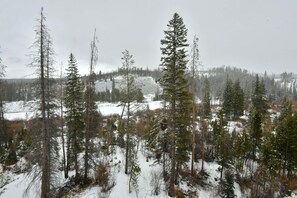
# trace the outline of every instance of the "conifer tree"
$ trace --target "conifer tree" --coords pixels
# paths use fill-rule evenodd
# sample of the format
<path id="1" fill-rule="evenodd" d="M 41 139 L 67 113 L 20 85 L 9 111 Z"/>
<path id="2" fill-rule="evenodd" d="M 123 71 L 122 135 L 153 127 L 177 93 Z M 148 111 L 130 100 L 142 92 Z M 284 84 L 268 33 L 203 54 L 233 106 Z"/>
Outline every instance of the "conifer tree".
<path id="1" fill-rule="evenodd" d="M 217 142 L 216 142 L 218 150 L 218 164 L 221 166 L 219 170 L 220 170 L 220 179 L 222 180 L 223 173 L 224 169 L 228 168 L 231 163 L 232 157 L 232 149 L 231 138 L 229 134 L 224 127 L 220 127 L 221 129 L 217 138 Z"/>
<path id="2" fill-rule="evenodd" d="M 234 177 L 231 171 L 229 170 L 228 169 L 225 173 L 224 177 L 222 193 L 221 192 L 221 197 L 224 198 L 235 198 L 236 196 L 234 192 L 235 187 L 234 186 Z"/>
<path id="3" fill-rule="evenodd" d="M 75 176 L 77 180 L 79 176 L 79 170 L 78 153 L 81 151 L 84 125 L 84 115 L 83 92 L 83 84 L 78 73 L 77 63 L 75 57 L 71 52 L 69 60 L 67 71 L 66 83 L 65 94 L 65 101 L 66 113 L 65 117 L 67 129 L 67 150 L 66 148 L 67 156 L 67 162 L 66 164 L 67 168 L 67 172 L 70 168 L 70 165 L 74 162 Z M 66 177 L 68 177 L 68 171 Z"/>
<path id="4" fill-rule="evenodd" d="M 162 53 L 161 64 L 163 75 L 160 80 L 160 83 L 163 88 L 163 93 L 165 101 L 168 102 L 168 128 L 170 135 L 171 146 L 170 150 L 171 154 L 171 167 L 169 185 L 169 190 L 168 192 L 169 196 L 174 196 L 174 183 L 177 182 L 177 169 L 181 163 L 183 163 L 188 160 L 187 153 L 190 148 L 187 146 L 185 141 L 189 141 L 190 133 L 187 129 L 187 125 L 190 119 L 189 116 L 189 106 L 190 96 L 188 90 L 188 83 L 185 77 L 185 72 L 187 63 L 186 48 L 188 46 L 187 41 L 187 30 L 181 17 L 175 12 L 167 27 L 168 29 L 164 31 L 165 36 L 161 41 L 161 49 Z"/>
<path id="5" fill-rule="evenodd" d="M 210 84 L 208 78 L 205 78 L 204 82 L 204 86 L 203 93 L 204 94 L 202 102 L 203 104 L 202 109 L 203 107 L 203 113 L 202 111 L 203 117 L 208 118 L 211 116 L 211 107 L 210 100 L 211 102 L 210 93 Z"/>
<path id="6" fill-rule="evenodd" d="M 233 90 L 233 84 L 232 80 L 228 79 L 227 79 L 224 92 L 223 95 L 223 110 L 226 115 L 227 118 L 231 118 L 231 116 L 233 112 L 233 94 L 234 96 L 233 92 L 234 88 Z"/>
<path id="7" fill-rule="evenodd" d="M 276 137 L 275 137 L 271 135 L 267 135 L 263 137 L 263 141 L 260 148 L 260 163 L 261 165 L 266 167 L 270 176 L 275 177 L 277 173 L 278 170 L 280 170 L 281 164 L 282 164 L 277 152 L 277 143 L 276 145 L 277 140 Z"/>
<path id="8" fill-rule="evenodd" d="M 239 79 L 235 81 L 233 89 L 233 110 L 234 117 L 237 118 L 240 116 L 242 116 L 244 111 L 244 93 L 242 88 L 241 88 Z"/>
<path id="9" fill-rule="evenodd" d="M 258 75 L 256 75 L 256 79 L 254 84 L 254 88 L 252 96 L 252 104 L 254 109 L 260 113 L 263 118 L 267 112 L 268 106 L 266 98 L 266 92 L 264 83 L 263 79 L 261 82 Z"/>
<path id="10" fill-rule="evenodd" d="M 292 103 L 285 98 L 283 102 L 282 112 L 281 113 L 280 118 L 280 122 L 276 129 L 276 135 L 274 144 L 276 148 L 278 158 L 282 167 L 283 171 L 283 172 L 284 177 L 286 172 L 289 176 L 292 172 L 297 166 L 297 155 L 296 157 L 297 149 L 296 145 L 297 137 L 297 113 L 292 111 Z"/>
<path id="11" fill-rule="evenodd" d="M 250 133 L 252 148 L 252 156 L 255 161 L 256 157 L 256 152 L 260 147 L 261 143 L 261 139 L 263 135 L 261 124 L 261 114 L 256 109 L 252 109 L 251 113 L 250 114 Z"/>
<path id="12" fill-rule="evenodd" d="M 250 156 L 252 148 L 251 149 L 250 135 L 244 130 L 242 134 L 237 134 L 237 136 L 235 136 L 235 141 L 234 148 L 233 153 L 234 151 L 234 160 L 235 158 L 234 164 L 237 171 L 239 172 L 243 171 L 244 165 L 248 158 L 250 158 Z"/>

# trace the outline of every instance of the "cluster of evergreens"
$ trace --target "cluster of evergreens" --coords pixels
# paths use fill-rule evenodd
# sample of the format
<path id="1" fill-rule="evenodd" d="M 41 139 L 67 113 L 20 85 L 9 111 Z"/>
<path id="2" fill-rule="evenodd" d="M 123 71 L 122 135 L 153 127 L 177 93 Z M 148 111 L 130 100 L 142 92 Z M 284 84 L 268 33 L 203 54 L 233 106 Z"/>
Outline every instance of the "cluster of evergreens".
<path id="1" fill-rule="evenodd" d="M 32 121 L 15 123 L 4 120 L 2 101 L 0 105 L 0 160 L 7 165 L 15 163 L 19 157 L 26 156 L 34 173 L 33 181 L 41 181 L 41 197 L 63 197 L 72 187 L 99 184 L 104 192 L 110 190 L 114 185 L 109 179 L 109 161 L 106 157 L 114 154 L 114 145 L 122 148 L 125 156 L 124 171 L 129 178 L 129 192 L 138 191 L 138 178 L 141 172 L 137 155 L 139 142 L 145 142 L 145 154 L 148 160 L 152 159 L 158 164 L 162 165 L 162 175 L 154 178 L 154 195 L 161 193 L 158 178 L 162 178 L 169 196 L 183 197 L 191 192 L 182 192 L 179 184 L 186 181 L 189 186 L 204 186 L 209 173 L 204 166 L 204 162 L 216 162 L 219 166 L 220 177 L 216 195 L 223 197 L 235 197 L 234 182 L 238 183 L 243 191 L 249 189 L 251 197 L 272 197 L 277 193 L 281 196 L 295 189 L 297 162 L 297 113 L 291 100 L 284 98 L 280 111 L 280 116 L 272 118 L 268 109 L 277 110 L 278 106 L 274 106 L 269 100 L 275 96 L 269 96 L 265 84 L 267 76 L 260 79 L 258 75 L 252 78 L 251 87 L 230 76 L 223 78 L 226 82 L 224 92 L 213 91 L 215 78 L 210 76 L 199 75 L 199 60 L 198 39 L 195 35 L 190 57 L 187 53 L 187 29 L 182 18 L 176 12 L 168 24 L 161 42 L 161 67 L 158 81 L 163 89 L 161 94 L 156 94 L 163 102 L 163 108 L 155 111 L 138 112 L 133 102 L 143 100 L 143 95 L 135 83 L 136 73 L 146 75 L 150 70 L 136 70 L 132 54 L 126 49 L 122 54 L 122 67 L 118 70 L 124 81 L 122 90 L 117 89 L 112 78 L 112 90 L 95 94 L 95 84 L 96 76 L 93 71 L 97 61 L 97 38 L 95 33 L 91 45 L 90 74 L 83 78 L 79 75 L 75 56 L 70 52 L 65 82 L 61 76 L 59 83 L 53 84 L 53 63 L 52 42 L 45 23 L 45 18 L 41 10 L 41 17 L 38 22 L 32 62 L 38 76 L 38 84 L 36 91 L 39 97 L 39 115 Z M 111 118 L 105 118 L 105 125 L 96 105 L 96 100 L 119 102 L 123 109 L 122 114 Z M 71 177 L 64 187 L 54 185 L 55 172 L 63 170 L 65 178 Z M 228 131 L 228 121 L 236 121 L 241 127 L 241 131 Z M 211 98 L 221 98 L 222 108 L 212 108 Z M 249 119 L 240 119 L 245 111 Z M 197 98 L 202 98 L 201 106 L 197 104 Z M 75 173 L 72 178 L 69 173 L 72 169 Z M 61 159 L 58 152 L 60 146 L 62 153 Z M 95 180 L 90 173 L 96 172 Z M 99 73 L 99 80 L 105 78 Z M 246 77 L 247 71 L 241 71 Z M 59 113 L 53 110 L 61 108 Z M 196 166 L 200 161 L 201 167 Z M 16 132 L 15 128 L 22 129 Z M 230 67 L 223 70 L 229 71 Z"/>
<path id="2" fill-rule="evenodd" d="M 96 101 L 109 102 L 114 103 L 122 101 L 124 98 L 124 94 L 125 96 L 124 90 L 121 90 L 115 86 L 115 81 L 116 80 L 112 79 L 112 86 L 111 90 L 110 90 L 106 88 L 106 91 L 100 91 L 96 93 L 95 98 Z M 134 98 L 136 101 L 137 102 L 143 102 L 144 98 L 141 88 L 138 88 L 131 94 L 135 96 Z"/>

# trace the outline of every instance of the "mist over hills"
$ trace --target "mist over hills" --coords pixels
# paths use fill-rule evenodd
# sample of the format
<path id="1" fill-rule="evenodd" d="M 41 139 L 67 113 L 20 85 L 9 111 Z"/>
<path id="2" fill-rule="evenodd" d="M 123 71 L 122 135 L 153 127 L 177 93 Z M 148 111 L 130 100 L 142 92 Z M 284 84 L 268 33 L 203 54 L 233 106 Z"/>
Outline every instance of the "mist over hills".
<path id="1" fill-rule="evenodd" d="M 280 101 L 285 95 L 293 99 L 297 99 L 296 88 L 297 74 L 284 72 L 280 74 L 258 74 L 250 72 L 245 69 L 236 68 L 236 67 L 223 66 L 218 68 L 213 68 L 199 72 L 199 77 L 197 80 L 197 97 L 200 98 L 203 94 L 204 81 L 207 77 L 210 83 L 211 98 L 220 99 L 225 86 L 226 80 L 229 79 L 233 81 L 239 80 L 241 86 L 245 91 L 246 96 L 250 96 L 254 79 L 257 74 L 264 82 L 268 99 Z M 3 79 L 4 89 L 4 101 L 34 100 L 34 99 L 38 98 L 35 87 L 36 79 L 30 78 L 32 79 Z M 160 91 L 160 87 L 158 84 L 158 80 L 162 75 L 161 71 L 157 69 L 155 70 L 144 69 L 140 68 L 135 70 L 134 73 L 137 78 L 137 82 L 144 95 L 155 94 Z M 101 71 L 95 75 L 96 92 L 102 92 L 107 90 L 111 91 L 112 87 L 112 80 L 114 80 L 116 88 L 121 89 L 122 71 L 119 70 L 111 72 L 103 73 Z M 58 82 L 61 81 L 56 78 L 55 86 L 57 91 L 59 90 Z M 82 76 L 83 81 L 86 81 L 86 76 Z"/>

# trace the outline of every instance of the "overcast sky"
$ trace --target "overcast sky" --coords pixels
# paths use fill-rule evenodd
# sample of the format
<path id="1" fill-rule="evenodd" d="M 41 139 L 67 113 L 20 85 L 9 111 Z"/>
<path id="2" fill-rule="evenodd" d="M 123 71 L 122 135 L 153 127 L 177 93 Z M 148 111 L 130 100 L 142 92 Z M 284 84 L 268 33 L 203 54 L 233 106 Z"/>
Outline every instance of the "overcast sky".
<path id="1" fill-rule="evenodd" d="M 69 55 L 72 51 L 77 59 L 81 75 L 87 73 L 88 69 L 90 53 L 90 45 L 95 27 L 99 41 L 99 62 L 95 68 L 96 72 L 116 69 L 121 66 L 121 52 L 128 49 L 133 56 L 137 66 L 153 68 L 157 68 L 160 63 L 160 41 L 164 36 L 163 32 L 168 22 L 172 17 L 174 12 L 179 13 L 188 29 L 188 43 L 192 42 L 195 33 L 199 38 L 200 58 L 204 68 L 218 67 L 223 65 L 234 66 L 256 72 L 280 73 L 285 71 L 297 73 L 297 0 L 291 0 L 148 0 L 0 0 L 0 47 L 2 61 L 6 66 L 6 78 L 13 78 L 34 77 L 32 70 L 27 66 L 31 61 L 27 55 L 31 53 L 30 47 L 34 41 L 35 36 L 34 27 L 37 23 L 36 19 L 40 17 L 40 9 L 44 6 L 44 12 L 47 18 L 47 25 L 53 40 L 53 44 L 55 52 L 56 68 L 60 69 L 62 63 L 66 69 Z"/>

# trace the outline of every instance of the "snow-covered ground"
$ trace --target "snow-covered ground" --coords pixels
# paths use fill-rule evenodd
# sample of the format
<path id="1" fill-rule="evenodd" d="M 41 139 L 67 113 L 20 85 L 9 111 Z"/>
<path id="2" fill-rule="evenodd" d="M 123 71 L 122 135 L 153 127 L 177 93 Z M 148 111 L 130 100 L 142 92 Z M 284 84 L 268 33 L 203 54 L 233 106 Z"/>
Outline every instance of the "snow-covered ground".
<path id="1" fill-rule="evenodd" d="M 125 160 L 124 151 L 118 148 L 116 149 L 116 153 L 113 159 L 117 165 L 113 166 L 112 175 L 114 178 L 116 184 L 111 190 L 109 197 L 112 198 L 131 198 L 140 197 L 147 198 L 151 197 L 156 198 L 166 198 L 168 197 L 162 177 L 162 168 L 161 164 L 155 164 L 153 160 L 147 161 L 145 155 L 144 156 L 140 145 L 138 153 L 138 159 L 141 170 L 141 172 L 138 178 L 138 192 L 129 193 L 128 183 L 129 177 L 124 172 L 124 162 Z M 1 177 L 3 181 L 0 187 L 0 197 L 7 198 L 35 197 L 39 194 L 38 189 L 34 188 L 28 191 L 28 195 L 24 193 L 30 181 L 29 177 L 25 173 L 17 174 L 10 171 L 4 171 L 0 169 Z M 205 171 L 210 175 L 205 181 L 207 186 L 203 187 L 196 186 L 192 187 L 188 186 L 183 182 L 180 183 L 179 187 L 185 191 L 190 190 L 196 192 L 197 197 L 207 198 L 210 197 L 218 197 L 217 192 L 219 183 L 219 170 L 218 172 L 219 165 L 216 163 L 209 163 L 205 162 L 204 165 Z M 93 186 L 88 188 L 77 194 L 70 193 L 67 197 L 74 198 L 101 198 L 104 194 L 101 193 L 101 188 L 98 186 Z M 153 174 L 158 175 L 161 190 L 159 195 L 153 195 L 153 186 L 152 182 L 157 180 L 152 180 Z M 239 185 L 235 183 L 235 193 L 238 198 L 242 197 L 242 193 L 240 191 Z M 66 182 L 60 171 L 59 177 L 62 183 Z M 195 164 L 195 168 L 199 170 L 201 166 L 201 163 Z"/>
<path id="2" fill-rule="evenodd" d="M 37 106 L 38 108 L 38 101 L 17 101 L 15 102 L 6 102 L 4 105 L 4 115 L 5 119 L 10 120 L 28 120 L 33 118 L 36 117 L 39 112 Z M 115 103 L 97 102 L 97 106 L 102 115 L 106 116 L 111 115 L 118 114 L 119 116 L 122 112 L 123 108 L 124 107 L 119 104 L 121 103 Z M 154 110 L 162 107 L 162 105 L 161 101 L 152 101 L 153 96 L 151 95 L 146 95 L 145 98 L 146 100 L 142 103 L 133 103 L 132 108 L 134 108 L 134 110 L 146 110 L 148 107 L 150 110 Z M 60 110 L 56 109 L 58 114 Z"/>

